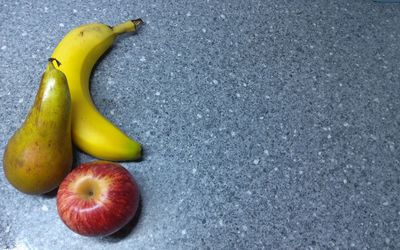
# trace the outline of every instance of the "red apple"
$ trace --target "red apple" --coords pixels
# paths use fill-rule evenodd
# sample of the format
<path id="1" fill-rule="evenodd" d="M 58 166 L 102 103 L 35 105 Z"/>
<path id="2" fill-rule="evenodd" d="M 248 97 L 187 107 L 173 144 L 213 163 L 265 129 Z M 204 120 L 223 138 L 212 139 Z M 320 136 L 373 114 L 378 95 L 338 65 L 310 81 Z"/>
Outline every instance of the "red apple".
<path id="1" fill-rule="evenodd" d="M 105 236 L 113 233 L 117 231 L 127 224 L 133 217 L 137 211 L 139 200 L 139 189 L 133 177 L 125 168 L 118 164 L 110 162 L 100 161 L 95 161 L 82 164 L 69 173 L 60 186 L 57 195 L 57 206 L 58 212 L 62 220 L 70 229 L 79 234 L 86 236 Z"/>

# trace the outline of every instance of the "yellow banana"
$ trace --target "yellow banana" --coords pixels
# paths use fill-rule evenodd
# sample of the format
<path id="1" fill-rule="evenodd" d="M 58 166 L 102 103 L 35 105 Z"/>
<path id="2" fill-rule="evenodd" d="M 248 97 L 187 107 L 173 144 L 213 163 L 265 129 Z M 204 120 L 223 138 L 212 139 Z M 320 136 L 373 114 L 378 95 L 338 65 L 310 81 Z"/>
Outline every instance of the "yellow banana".
<path id="1" fill-rule="evenodd" d="M 100 159 L 116 161 L 122 161 L 135 160 L 141 158 L 141 145 L 137 142 L 129 137 L 107 119 L 98 111 L 93 102 L 89 90 L 89 80 L 93 66 L 100 57 L 103 54 L 109 49 L 118 35 L 127 32 L 134 32 L 143 23 L 141 19 L 137 19 L 122 23 L 113 27 L 99 23 L 94 23 L 80 26 L 72 30 L 63 38 L 54 51 L 52 56 L 62 63 L 58 68 L 66 75 L 71 94 L 72 108 L 72 138 L 75 145 L 83 151 L 91 155 Z"/>

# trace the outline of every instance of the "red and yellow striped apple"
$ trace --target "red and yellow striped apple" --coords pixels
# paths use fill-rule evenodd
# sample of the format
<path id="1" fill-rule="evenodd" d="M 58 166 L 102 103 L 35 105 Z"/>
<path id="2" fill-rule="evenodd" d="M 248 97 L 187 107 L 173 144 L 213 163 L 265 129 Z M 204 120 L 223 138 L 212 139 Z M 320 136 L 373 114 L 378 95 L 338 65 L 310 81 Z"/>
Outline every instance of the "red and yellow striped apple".
<path id="1" fill-rule="evenodd" d="M 100 161 L 95 161 L 82 164 L 69 173 L 60 186 L 57 195 L 57 206 L 58 212 L 62 220 L 72 231 L 85 236 L 104 236 L 109 235 L 117 231 L 127 224 L 132 219 L 136 212 L 139 204 L 139 191 L 138 186 L 132 175 L 125 168 L 118 164 L 110 162 Z"/>

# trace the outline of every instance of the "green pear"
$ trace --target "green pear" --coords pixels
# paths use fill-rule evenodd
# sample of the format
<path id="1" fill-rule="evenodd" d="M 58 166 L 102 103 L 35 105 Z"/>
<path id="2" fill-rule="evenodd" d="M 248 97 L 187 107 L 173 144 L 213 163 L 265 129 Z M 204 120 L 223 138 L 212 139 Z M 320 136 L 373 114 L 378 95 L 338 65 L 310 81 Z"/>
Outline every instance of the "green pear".
<path id="1" fill-rule="evenodd" d="M 63 73 L 55 68 L 53 64 L 54 59 L 50 59 L 47 67 L 42 77 L 38 92 L 33 106 L 29 114 L 22 125 L 11 138 L 8 143 L 3 158 L 3 163 L 5 175 L 9 182 L 17 189 L 22 192 L 29 194 L 42 194 L 50 191 L 56 188 L 70 171 L 73 158 L 71 136 L 71 99 L 66 77 Z"/>

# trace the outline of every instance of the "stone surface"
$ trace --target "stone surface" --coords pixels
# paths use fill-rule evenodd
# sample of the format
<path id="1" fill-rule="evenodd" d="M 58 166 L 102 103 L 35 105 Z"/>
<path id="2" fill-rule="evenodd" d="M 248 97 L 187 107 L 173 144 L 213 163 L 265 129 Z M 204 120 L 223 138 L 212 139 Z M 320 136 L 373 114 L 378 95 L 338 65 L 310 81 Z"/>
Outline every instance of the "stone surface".
<path id="1" fill-rule="evenodd" d="M 400 249 L 400 162 L 400 4 L 381 4 L 371 1 L 238 1 L 128 1 L 45 1 L 2 1 L 0 7 L 0 83 L 1 155 L 9 138 L 20 125 L 32 105 L 45 64 L 53 49 L 66 32 L 78 25 L 95 21 L 112 24 L 141 16 L 146 24 L 137 34 L 123 36 L 97 66 L 92 79 L 92 95 L 100 111 L 145 147 L 145 158 L 140 163 L 123 163 L 136 178 L 141 188 L 142 206 L 138 221 L 115 236 L 101 239 L 80 237 L 66 228 L 57 215 L 54 196 L 29 196 L 16 192 L 0 174 L 0 249 L 186 249 Z M 77 152 L 76 163 L 92 160 L 90 156 Z"/>

